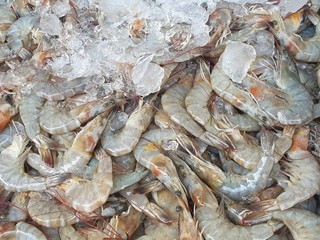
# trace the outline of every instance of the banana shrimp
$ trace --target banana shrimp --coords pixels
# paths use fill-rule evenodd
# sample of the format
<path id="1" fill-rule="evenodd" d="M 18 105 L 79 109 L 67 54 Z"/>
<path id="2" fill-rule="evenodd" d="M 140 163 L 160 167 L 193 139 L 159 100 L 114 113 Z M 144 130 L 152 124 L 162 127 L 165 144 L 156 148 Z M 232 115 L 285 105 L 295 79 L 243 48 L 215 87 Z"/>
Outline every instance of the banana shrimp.
<path id="1" fill-rule="evenodd" d="M 187 206 L 187 200 L 185 194 L 184 188 L 179 178 L 175 167 L 171 159 L 167 157 L 161 153 L 161 147 L 164 142 L 172 141 L 176 141 L 178 137 L 174 131 L 170 129 L 156 129 L 147 131 L 143 134 L 133 152 L 136 159 L 140 164 L 144 166 L 152 172 L 167 188 L 175 194 L 183 199 Z"/>
<path id="2" fill-rule="evenodd" d="M 59 194 L 62 199 L 75 209 L 82 212 L 91 212 L 95 210 L 101 206 L 105 203 L 109 196 L 110 191 L 113 185 L 112 170 L 112 161 L 110 156 L 101 148 L 100 148 L 95 151 L 96 156 L 99 161 L 98 167 L 94 173 L 93 179 L 88 181 L 89 180 L 75 178 L 71 178 L 55 188 Z M 63 193 L 61 193 L 57 190 L 62 190 Z"/>
<path id="3" fill-rule="evenodd" d="M 81 105 L 69 111 L 63 111 L 59 110 L 53 102 L 47 102 L 42 109 L 39 116 L 40 126 L 47 132 L 53 134 L 61 134 L 66 133 L 72 131 L 91 119 L 101 113 L 109 110 L 115 106 L 121 104 L 125 101 L 121 99 L 116 99 L 112 97 L 99 99 L 82 105 Z"/>
<path id="4" fill-rule="evenodd" d="M 117 131 L 113 131 L 107 126 L 101 137 L 101 143 L 103 147 L 110 155 L 114 156 L 118 156 L 126 154 L 132 151 L 138 142 L 140 137 L 149 125 L 151 123 L 155 110 L 151 103 L 146 102 L 143 106 L 139 106 L 130 116 L 127 122 L 124 127 Z"/>
<path id="5" fill-rule="evenodd" d="M 192 117 L 187 111 L 185 107 L 185 99 L 192 87 L 192 83 L 194 78 L 193 72 L 188 74 L 185 78 L 181 80 L 169 89 L 164 93 L 161 99 L 161 103 L 164 111 L 168 114 L 171 120 L 181 126 L 193 135 L 197 137 L 209 145 L 214 146 L 220 149 L 226 148 L 230 147 L 218 137 L 210 132 L 203 130 L 201 126 L 195 122 L 195 121 Z"/>
<path id="6" fill-rule="evenodd" d="M 36 192 L 30 192 L 29 195 L 30 197 L 27 208 L 29 215 L 36 223 L 42 226 L 49 227 L 61 227 L 74 224 L 80 221 L 80 220 L 76 213 L 73 209 L 67 207 L 67 206 L 60 203 L 54 199 L 49 195 L 43 192 L 40 193 Z"/>
<path id="7" fill-rule="evenodd" d="M 46 236 L 42 233 L 39 229 L 32 225 L 24 222 L 20 222 L 16 224 L 14 229 L 12 230 L 7 231 L 1 234 L 0 235 L 0 239 L 15 239 L 34 240 L 47 240 Z"/>
<path id="8" fill-rule="evenodd" d="M 28 150 L 25 150 L 28 140 L 25 134 L 15 136 L 11 145 L 6 148 L 1 152 L 0 159 L 0 181 L 4 186 L 7 190 L 20 192 L 27 191 L 42 191 L 50 187 L 57 185 L 66 180 L 68 174 L 63 174 L 54 175 L 46 177 L 33 177 L 27 174 L 24 170 L 24 163 L 27 157 Z"/>

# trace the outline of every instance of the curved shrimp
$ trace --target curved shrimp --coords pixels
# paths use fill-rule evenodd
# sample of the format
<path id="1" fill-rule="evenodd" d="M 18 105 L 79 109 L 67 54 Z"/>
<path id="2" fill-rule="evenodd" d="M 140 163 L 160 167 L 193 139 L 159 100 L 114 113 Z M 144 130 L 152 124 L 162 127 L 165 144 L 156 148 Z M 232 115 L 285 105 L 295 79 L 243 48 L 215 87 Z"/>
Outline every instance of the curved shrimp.
<path id="1" fill-rule="evenodd" d="M 307 150 L 308 144 L 308 135 L 305 128 L 299 128 L 296 133 L 291 147 L 287 152 L 287 153 L 291 162 L 285 161 L 280 162 L 284 169 L 284 173 L 288 175 L 291 180 L 287 181 L 288 185 L 285 189 L 285 191 L 279 195 L 276 199 L 267 200 L 252 204 L 252 208 L 257 209 L 276 210 L 278 209 L 285 210 L 290 208 L 297 204 L 302 202 L 310 198 L 320 190 L 320 167 L 314 156 Z"/>
<path id="2" fill-rule="evenodd" d="M 53 102 L 48 101 L 42 109 L 39 116 L 40 126 L 47 132 L 53 134 L 61 134 L 69 132 L 79 127 L 84 123 L 101 113 L 109 110 L 115 106 L 123 103 L 125 101 L 122 99 L 116 99 L 112 97 L 107 97 L 81 105 L 69 111 L 62 111 L 58 109 Z"/>
<path id="3" fill-rule="evenodd" d="M 62 158 L 57 162 L 57 166 L 55 168 L 51 168 L 43 163 L 41 161 L 37 155 L 29 154 L 28 163 L 37 170 L 43 175 L 45 176 L 56 173 L 71 173 L 82 176 L 82 172 L 86 167 L 88 163 L 92 156 L 94 150 L 106 125 L 108 120 L 106 117 L 110 113 L 107 111 L 97 116 L 86 125 L 76 136 L 72 144 L 71 148 L 67 150 Z"/>
<path id="4" fill-rule="evenodd" d="M 204 142 L 210 145 L 221 149 L 230 147 L 225 143 L 220 139 L 220 138 L 213 134 L 209 132 L 204 130 L 193 120 L 192 116 L 190 116 L 185 107 L 185 99 L 192 87 L 192 84 L 194 77 L 193 71 L 192 73 L 188 73 L 188 75 L 173 86 L 164 93 L 161 99 L 161 103 L 164 111 L 168 114 L 171 120 L 180 125 L 190 133 L 200 139 Z"/>
<path id="5" fill-rule="evenodd" d="M 79 211 L 86 212 L 92 212 L 105 203 L 109 196 L 109 194 L 113 184 L 112 175 L 112 164 L 111 157 L 101 148 L 95 150 L 96 156 L 99 160 L 99 163 L 92 180 L 89 181 L 84 179 L 72 178 L 69 179 L 62 184 L 56 187 L 57 191 L 62 199 L 75 209 Z M 61 193 L 57 190 L 62 190 L 63 193 Z"/>
<path id="6" fill-rule="evenodd" d="M 25 150 L 26 145 L 29 143 L 25 134 L 21 134 L 14 137 L 12 144 L 1 152 L 0 159 L 0 181 L 4 186 L 7 190 L 20 192 L 23 191 L 41 191 L 53 186 L 57 185 L 64 181 L 68 176 L 68 174 L 64 174 L 54 175 L 46 177 L 33 177 L 24 172 L 24 163 L 27 157 L 28 150 Z"/>
<path id="7" fill-rule="evenodd" d="M 121 191 L 120 194 L 127 199 L 132 206 L 139 211 L 150 217 L 166 224 L 168 224 L 172 222 L 172 220 L 166 212 L 160 207 L 156 204 L 152 202 L 150 202 L 145 194 L 133 193 L 135 188 L 137 187 L 137 183 Z"/>
<path id="8" fill-rule="evenodd" d="M 24 222 L 20 222 L 15 225 L 15 229 L 7 231 L 1 234 L 0 233 L 0 238 L 3 239 L 16 239 L 35 240 L 47 240 L 47 238 L 45 236 L 39 229 L 32 225 Z"/>
<path id="9" fill-rule="evenodd" d="M 31 15 L 30 15 L 25 16 L 20 18 L 11 25 L 7 31 L 7 35 L 6 40 L 13 53 L 18 55 L 23 59 L 24 59 L 29 56 L 31 56 L 31 54 L 27 49 L 30 47 L 32 40 L 30 37 L 31 30 L 33 29 L 35 25 L 39 23 L 40 19 L 40 17 Z"/>
<path id="10" fill-rule="evenodd" d="M 155 130 L 150 130 L 143 134 L 133 152 L 136 159 L 140 164 L 144 166 L 152 172 L 167 188 L 178 196 L 182 197 L 187 206 L 187 200 L 185 194 L 184 188 L 178 176 L 177 172 L 173 163 L 171 159 L 162 154 L 160 150 L 161 146 L 164 142 L 173 141 L 177 140 L 178 136 L 173 130 L 169 129 L 153 129 Z"/>
<path id="11" fill-rule="evenodd" d="M 297 60 L 307 62 L 320 62 L 320 40 L 318 30 L 319 26 L 317 28 L 317 35 L 307 40 L 303 40 L 300 36 L 288 31 L 285 26 L 285 24 L 281 16 L 279 8 L 274 6 L 268 10 L 271 16 L 271 20 L 273 25 L 272 31 L 280 41 L 284 45 L 285 45 L 292 56 Z M 312 16 L 317 18 L 317 25 L 319 25 L 319 18 L 316 12 L 315 14 L 311 9 L 308 10 Z"/>
<path id="12" fill-rule="evenodd" d="M 61 227 L 74 224 L 80 221 L 74 210 L 58 202 L 51 197 L 47 194 L 43 192 L 40 193 L 36 192 L 30 192 L 28 197 L 30 197 L 27 208 L 29 215 L 35 222 L 42 226 L 49 227 Z"/>
<path id="13" fill-rule="evenodd" d="M 101 137 L 101 143 L 103 147 L 110 155 L 114 156 L 118 156 L 126 154 L 132 151 L 138 142 L 140 137 L 149 125 L 151 123 L 155 110 L 151 103 L 146 102 L 143 106 L 139 106 L 130 116 L 127 122 L 124 127 L 117 131 L 113 131 L 107 126 Z"/>
<path id="14" fill-rule="evenodd" d="M 197 230 L 196 223 L 191 214 L 189 210 L 185 205 L 183 201 L 178 198 L 167 189 L 166 189 L 155 192 L 152 192 L 152 195 L 157 204 L 167 212 L 173 220 L 177 221 L 178 223 L 180 239 L 186 240 L 190 239 L 191 240 L 195 240 L 199 239 L 199 234 Z"/>
<path id="15" fill-rule="evenodd" d="M 54 82 L 54 79 L 47 79 L 40 81 L 42 80 L 35 80 L 35 77 L 32 81 L 32 89 L 34 93 L 38 96 L 48 100 L 51 101 L 59 101 L 64 100 L 69 97 L 71 97 L 77 94 L 82 93 L 84 92 L 85 88 L 88 84 L 91 79 L 90 77 L 80 77 L 69 81 L 66 80 L 62 82 Z"/>

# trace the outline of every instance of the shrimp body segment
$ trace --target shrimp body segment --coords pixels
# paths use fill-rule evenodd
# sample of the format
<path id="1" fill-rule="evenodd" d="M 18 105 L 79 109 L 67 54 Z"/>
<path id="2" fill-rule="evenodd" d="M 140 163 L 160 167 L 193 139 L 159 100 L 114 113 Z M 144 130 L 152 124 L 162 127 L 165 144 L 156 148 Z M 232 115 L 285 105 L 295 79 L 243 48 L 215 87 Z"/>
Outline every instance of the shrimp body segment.
<path id="1" fill-rule="evenodd" d="M 24 222 L 20 222 L 15 225 L 15 229 L 10 231 L 5 232 L 1 234 L 0 235 L 0 239 L 12 239 L 23 240 L 47 240 L 46 236 L 37 228 L 30 224 Z"/>

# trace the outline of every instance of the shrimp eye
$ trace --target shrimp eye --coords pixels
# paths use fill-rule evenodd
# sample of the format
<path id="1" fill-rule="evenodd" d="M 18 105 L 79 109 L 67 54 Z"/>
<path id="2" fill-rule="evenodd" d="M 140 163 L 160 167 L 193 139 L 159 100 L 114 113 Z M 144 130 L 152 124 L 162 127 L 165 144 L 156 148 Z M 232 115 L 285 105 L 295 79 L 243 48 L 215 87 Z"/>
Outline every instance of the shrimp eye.
<path id="1" fill-rule="evenodd" d="M 262 120 L 265 124 L 267 122 L 267 118 L 264 116 L 262 116 Z"/>
<path id="2" fill-rule="evenodd" d="M 181 196 L 181 192 L 180 191 L 176 191 L 175 194 L 176 196 L 180 197 Z"/>
<path id="3" fill-rule="evenodd" d="M 181 206 L 176 206 L 176 212 L 181 212 L 182 209 Z"/>

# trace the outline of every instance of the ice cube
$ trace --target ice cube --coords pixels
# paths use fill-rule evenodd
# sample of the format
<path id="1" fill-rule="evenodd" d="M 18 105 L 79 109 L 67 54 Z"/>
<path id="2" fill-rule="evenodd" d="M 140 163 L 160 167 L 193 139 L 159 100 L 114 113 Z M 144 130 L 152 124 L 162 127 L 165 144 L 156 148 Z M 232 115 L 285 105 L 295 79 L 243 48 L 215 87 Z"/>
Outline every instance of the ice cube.
<path id="1" fill-rule="evenodd" d="M 164 76 L 164 69 L 158 65 L 154 63 L 151 62 L 153 58 L 153 55 L 148 55 L 150 56 L 144 57 L 139 59 L 135 67 L 134 67 L 131 75 L 133 82 L 135 85 L 136 92 L 138 95 L 145 96 L 149 95 L 151 93 L 159 91 L 162 83 L 162 80 Z"/>
<path id="2" fill-rule="evenodd" d="M 243 79 L 246 75 L 248 70 L 249 70 L 251 63 L 255 60 L 256 54 L 255 49 L 250 45 L 241 42 L 233 41 L 228 41 L 225 50 L 222 55 L 222 69 L 226 75 L 230 77 L 232 81 L 236 82 L 237 83 L 241 83 Z"/>
<path id="3" fill-rule="evenodd" d="M 41 16 L 40 22 L 40 26 L 41 30 L 45 32 L 50 35 L 60 35 L 62 30 L 62 24 L 59 19 L 55 14 L 43 14 L 45 15 Z"/>

